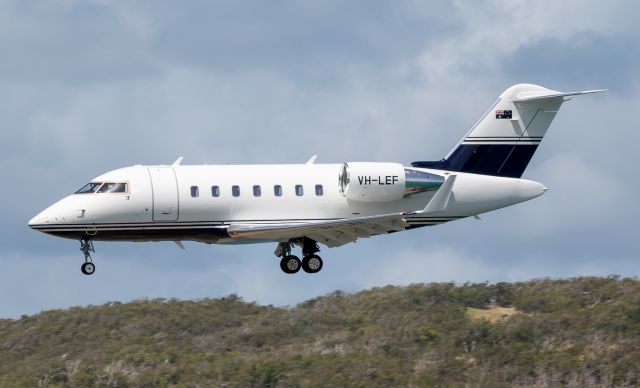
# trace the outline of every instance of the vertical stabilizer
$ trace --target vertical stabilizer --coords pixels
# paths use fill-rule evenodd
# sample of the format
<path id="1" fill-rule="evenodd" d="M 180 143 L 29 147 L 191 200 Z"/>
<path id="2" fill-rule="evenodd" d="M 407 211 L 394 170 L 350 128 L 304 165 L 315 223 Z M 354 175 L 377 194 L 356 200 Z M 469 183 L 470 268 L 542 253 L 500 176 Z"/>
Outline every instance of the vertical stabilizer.
<path id="1" fill-rule="evenodd" d="M 441 161 L 431 162 L 415 162 L 411 164 L 415 167 L 435 168 L 479 174 L 520 178 L 523 173 L 563 102 L 575 95 L 598 92 L 603 90 L 564 93 L 529 84 L 518 84 L 507 89 L 471 129 L 467 134 Z"/>

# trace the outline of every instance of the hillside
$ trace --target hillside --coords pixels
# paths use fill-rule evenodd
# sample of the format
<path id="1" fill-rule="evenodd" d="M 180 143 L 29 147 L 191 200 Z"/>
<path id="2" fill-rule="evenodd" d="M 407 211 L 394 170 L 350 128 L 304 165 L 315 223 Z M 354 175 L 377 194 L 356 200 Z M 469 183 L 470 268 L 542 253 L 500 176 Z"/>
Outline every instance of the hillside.
<path id="1" fill-rule="evenodd" d="M 640 384 L 640 281 L 611 277 L 561 280 L 536 280 L 520 283 L 478 284 L 425 284 L 402 287 L 389 286 L 347 295 L 339 292 L 313 299 L 291 308 L 278 308 L 247 303 L 235 296 L 195 301 L 149 300 L 49 311 L 15 320 L 0 320 L 0 386 L 58 385 L 63 386 L 323 386 L 421 386 L 430 385 L 511 386 L 518 385 L 619 386 Z"/>

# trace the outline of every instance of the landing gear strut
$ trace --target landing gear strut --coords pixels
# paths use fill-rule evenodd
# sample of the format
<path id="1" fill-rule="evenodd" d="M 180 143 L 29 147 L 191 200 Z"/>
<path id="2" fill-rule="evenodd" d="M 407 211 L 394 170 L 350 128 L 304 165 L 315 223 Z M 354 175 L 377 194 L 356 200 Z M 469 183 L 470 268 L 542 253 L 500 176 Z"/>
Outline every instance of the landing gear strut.
<path id="1" fill-rule="evenodd" d="M 304 257 L 302 261 L 302 268 L 305 272 L 310 273 L 315 273 L 319 272 L 322 268 L 323 264 L 322 260 L 316 253 L 320 251 L 317 243 L 313 240 L 307 237 L 303 237 L 301 243 L 302 241 L 302 251 Z"/>
<path id="2" fill-rule="evenodd" d="M 84 255 L 85 263 L 81 265 L 81 270 L 83 274 L 88 275 L 92 275 L 95 271 L 95 266 L 92 261 L 91 253 L 95 253 L 95 249 L 91 240 L 87 239 L 80 240 L 81 245 L 80 249 Z"/>
<path id="3" fill-rule="evenodd" d="M 323 268 L 323 260 L 315 253 L 319 252 L 319 247 L 315 241 L 306 237 L 297 240 L 286 242 L 280 242 L 275 252 L 276 256 L 281 257 L 280 267 L 284 273 L 291 274 L 297 273 L 301 268 L 308 273 L 317 273 Z M 296 256 L 291 254 L 291 248 L 292 244 L 298 245 L 302 246 L 302 251 L 303 257 L 302 261 Z"/>

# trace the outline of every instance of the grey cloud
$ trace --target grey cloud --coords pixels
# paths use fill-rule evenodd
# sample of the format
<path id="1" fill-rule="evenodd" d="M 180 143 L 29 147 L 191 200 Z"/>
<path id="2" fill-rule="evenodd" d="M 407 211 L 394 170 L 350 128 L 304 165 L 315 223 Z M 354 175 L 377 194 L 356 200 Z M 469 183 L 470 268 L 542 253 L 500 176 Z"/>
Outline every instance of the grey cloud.
<path id="1" fill-rule="evenodd" d="M 81 85 L 93 82 L 107 82 L 122 78 L 143 77 L 156 69 L 156 64 L 148 56 L 145 41 L 126 19 L 119 16 L 113 8 L 102 5 L 98 2 L 65 2 L 31 3 L 15 1 L 9 1 L 1 4 L 0 21 L 0 47 L 4 55 L 0 63 L 0 78 L 12 81 L 19 80 L 25 84 L 51 82 Z"/>
<path id="2" fill-rule="evenodd" d="M 39 309 L 150 296 L 193 298 L 237 293 L 249 300 L 286 305 L 339 288 L 349 291 L 392 283 L 443 280 L 522 280 L 530 277 L 617 273 L 638 274 L 638 246 L 634 233 L 638 210 L 635 205 L 638 130 L 633 115 L 639 102 L 638 81 L 632 70 L 639 59 L 632 3 L 584 4 L 580 2 L 456 2 L 442 6 L 413 1 L 389 4 L 385 2 L 255 3 L 63 1 L 39 4 L 14 1 L 0 4 L 0 121 L 4 139 L 0 144 L 0 168 L 11 189 L 1 197 L 10 204 L 2 217 L 0 263 L 2 267 L 0 316 L 14 316 Z M 534 201 L 483 216 L 484 221 L 468 220 L 363 241 L 338 249 L 323 249 L 326 266 L 318 276 L 287 277 L 279 272 L 271 244 L 248 246 L 209 246 L 190 243 L 184 253 L 171 244 L 98 244 L 97 273 L 92 280 L 80 276 L 78 243 L 37 234 L 26 227 L 26 221 L 41 209 L 101 173 L 124 165 L 170 163 L 181 154 L 187 163 L 295 163 L 319 153 L 319 162 L 339 162 L 352 160 L 409 161 L 441 158 L 506 87 L 518 82 L 536 82 L 557 89 L 613 88 L 608 94 L 577 98 L 563 107 L 525 176 L 547 184 L 551 191 Z M 606 62 L 598 53 L 617 60 Z"/>
<path id="3" fill-rule="evenodd" d="M 551 84 L 566 90 L 577 87 L 585 89 L 606 87 L 612 90 L 617 94 L 627 97 L 635 93 L 638 80 L 637 69 L 640 64 L 640 59 L 635 51 L 629 49 L 637 43 L 637 36 L 597 35 L 591 33 L 577 34 L 573 39 L 563 42 L 547 39 L 522 48 L 517 53 L 506 60 L 502 65 L 510 77 L 519 74 L 526 73 L 532 81 Z"/>

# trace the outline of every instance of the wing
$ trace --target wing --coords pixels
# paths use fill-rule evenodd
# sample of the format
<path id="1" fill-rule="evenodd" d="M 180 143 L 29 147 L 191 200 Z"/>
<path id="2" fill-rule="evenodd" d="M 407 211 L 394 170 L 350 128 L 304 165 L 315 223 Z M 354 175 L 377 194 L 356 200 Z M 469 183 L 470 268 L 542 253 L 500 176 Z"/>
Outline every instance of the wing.
<path id="1" fill-rule="evenodd" d="M 409 224 L 405 221 L 406 216 L 417 214 L 417 212 L 389 214 L 373 216 L 311 221 L 275 223 L 232 223 L 227 230 L 230 236 L 236 238 L 247 238 L 275 240 L 288 239 L 305 236 L 330 247 L 337 247 L 355 241 L 359 238 L 365 238 L 374 235 L 404 230 Z"/>
<path id="2" fill-rule="evenodd" d="M 232 223 L 227 230 L 228 234 L 234 238 L 243 238 L 273 240 L 280 240 L 296 238 L 305 236 L 330 247 L 337 247 L 355 241 L 359 238 L 365 238 L 376 235 L 405 230 L 409 225 L 405 218 L 413 215 L 438 213 L 446 210 L 456 176 L 451 174 L 432 198 L 423 210 L 389 214 L 324 220 L 317 220 L 292 222 Z"/>

